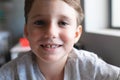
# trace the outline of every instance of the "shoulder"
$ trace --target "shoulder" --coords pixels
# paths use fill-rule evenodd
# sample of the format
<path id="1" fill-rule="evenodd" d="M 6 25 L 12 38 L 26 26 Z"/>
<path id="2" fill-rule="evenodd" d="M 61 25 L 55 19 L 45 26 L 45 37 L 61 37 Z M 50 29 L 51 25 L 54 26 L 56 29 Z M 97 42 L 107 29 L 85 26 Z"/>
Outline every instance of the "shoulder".
<path id="1" fill-rule="evenodd" d="M 71 61 L 72 60 L 74 59 L 77 63 L 75 64 L 78 64 L 80 69 L 81 69 L 83 70 L 79 70 L 85 73 L 86 74 L 91 75 L 88 73 L 92 73 L 90 74 L 96 76 L 96 80 L 102 80 L 103 77 L 109 80 L 117 80 L 118 76 L 120 76 L 120 68 L 117 67 L 109 64 L 107 63 L 96 55 L 95 53 L 83 50 L 72 49 L 74 50 L 71 52 L 71 56 L 72 55 L 71 57 Z M 74 57 L 72 57 L 73 56 L 74 54 Z"/>
<path id="2" fill-rule="evenodd" d="M 95 61 L 101 58 L 97 58 L 99 57 L 94 53 L 89 51 L 84 50 L 80 50 L 73 48 L 73 49 L 70 54 L 70 56 L 69 54 L 70 59 L 76 59 L 80 60 L 85 63 L 86 62 L 93 62 L 91 63 L 97 62 Z"/>
<path id="3" fill-rule="evenodd" d="M 32 62 L 31 57 L 31 52 L 27 52 L 29 53 L 26 53 L 19 57 L 7 63 L 0 68 L 0 77 L 2 75 L 6 76 L 4 75 L 15 75 L 19 67 L 20 69 L 21 65 L 23 67 L 27 65 L 28 62 L 29 64 L 31 60 Z"/>

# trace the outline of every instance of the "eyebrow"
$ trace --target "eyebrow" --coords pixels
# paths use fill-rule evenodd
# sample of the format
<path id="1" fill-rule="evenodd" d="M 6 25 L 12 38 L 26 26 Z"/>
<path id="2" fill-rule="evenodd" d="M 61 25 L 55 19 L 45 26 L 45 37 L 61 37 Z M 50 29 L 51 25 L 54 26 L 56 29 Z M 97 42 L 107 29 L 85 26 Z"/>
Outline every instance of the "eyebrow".
<path id="1" fill-rule="evenodd" d="M 43 15 L 38 14 L 34 16 L 27 16 L 31 19 L 33 19 L 37 17 L 41 17 Z"/>
<path id="2" fill-rule="evenodd" d="M 67 16 L 61 15 L 62 18 L 68 20 L 73 20 Z"/>
<path id="3" fill-rule="evenodd" d="M 59 18 L 68 20 L 69 21 L 73 20 L 70 18 L 68 17 L 70 16 L 60 15 L 59 14 Z M 31 19 L 33 19 L 37 17 L 42 17 L 46 15 L 38 14 L 33 16 L 27 16 Z"/>

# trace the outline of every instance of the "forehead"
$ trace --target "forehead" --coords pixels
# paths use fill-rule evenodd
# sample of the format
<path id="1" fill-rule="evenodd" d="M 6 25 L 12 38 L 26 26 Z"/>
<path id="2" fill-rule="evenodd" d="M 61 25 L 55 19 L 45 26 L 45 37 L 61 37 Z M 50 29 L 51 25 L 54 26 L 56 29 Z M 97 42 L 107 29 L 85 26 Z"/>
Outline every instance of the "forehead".
<path id="1" fill-rule="evenodd" d="M 48 15 L 54 14 L 55 15 L 62 15 L 71 16 L 72 18 L 72 16 L 76 17 L 76 13 L 77 14 L 75 10 L 73 9 L 75 8 L 73 8 L 63 1 L 61 0 L 35 0 L 33 4 L 29 14 L 27 15 L 29 16 L 34 14 L 35 16 L 35 14 Z"/>

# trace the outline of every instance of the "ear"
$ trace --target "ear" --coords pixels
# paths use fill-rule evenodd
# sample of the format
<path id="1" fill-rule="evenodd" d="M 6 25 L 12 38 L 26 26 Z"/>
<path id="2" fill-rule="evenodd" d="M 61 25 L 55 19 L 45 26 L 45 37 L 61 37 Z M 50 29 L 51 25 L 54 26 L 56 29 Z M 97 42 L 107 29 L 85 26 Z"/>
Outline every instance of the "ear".
<path id="1" fill-rule="evenodd" d="M 79 25 L 76 30 L 75 37 L 75 43 L 77 43 L 81 36 L 82 32 L 82 27 L 83 26 Z"/>
<path id="2" fill-rule="evenodd" d="M 28 31 L 27 24 L 25 24 L 24 27 L 24 37 L 26 37 L 27 39 L 28 35 Z"/>

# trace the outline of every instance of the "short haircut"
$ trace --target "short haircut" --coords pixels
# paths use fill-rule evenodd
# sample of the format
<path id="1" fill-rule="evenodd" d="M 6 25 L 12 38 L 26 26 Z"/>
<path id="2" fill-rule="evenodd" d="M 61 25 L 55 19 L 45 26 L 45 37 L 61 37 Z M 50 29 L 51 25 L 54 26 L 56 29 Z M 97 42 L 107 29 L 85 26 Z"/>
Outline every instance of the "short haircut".
<path id="1" fill-rule="evenodd" d="M 78 15 L 77 20 L 77 24 L 80 25 L 82 23 L 84 15 L 83 16 L 83 11 L 81 5 L 81 1 L 79 0 L 61 0 L 63 1 L 69 5 L 74 8 Z M 28 15 L 35 0 L 25 0 L 25 5 L 24 9 L 25 13 L 24 12 L 25 19 L 26 24 L 27 23 Z"/>

